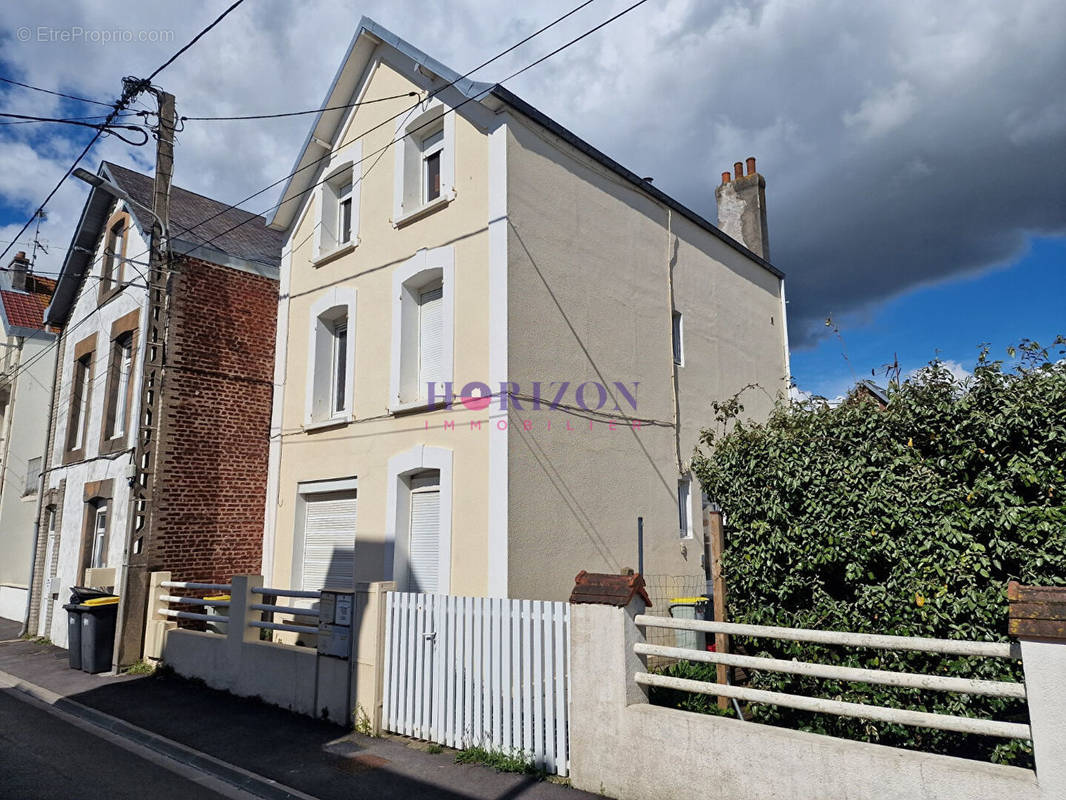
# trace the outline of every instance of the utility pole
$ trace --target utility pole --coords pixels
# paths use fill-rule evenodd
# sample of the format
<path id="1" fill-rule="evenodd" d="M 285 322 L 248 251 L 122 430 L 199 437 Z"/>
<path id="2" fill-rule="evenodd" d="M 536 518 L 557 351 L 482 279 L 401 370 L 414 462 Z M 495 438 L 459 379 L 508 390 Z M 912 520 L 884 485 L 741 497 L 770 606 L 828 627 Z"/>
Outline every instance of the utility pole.
<path id="1" fill-rule="evenodd" d="M 152 517 L 155 473 L 159 455 L 157 448 L 168 314 L 170 271 L 169 242 L 165 228 L 168 222 L 173 164 L 173 150 L 176 121 L 174 95 L 157 89 L 148 89 L 156 95 L 158 103 L 157 147 L 152 210 L 155 217 L 151 232 L 148 284 L 148 306 L 142 334 L 145 338 L 137 436 L 133 456 L 130 503 L 117 636 L 114 657 L 115 667 L 132 664 L 141 657 L 148 598 L 148 586 L 154 551 L 152 544 Z"/>

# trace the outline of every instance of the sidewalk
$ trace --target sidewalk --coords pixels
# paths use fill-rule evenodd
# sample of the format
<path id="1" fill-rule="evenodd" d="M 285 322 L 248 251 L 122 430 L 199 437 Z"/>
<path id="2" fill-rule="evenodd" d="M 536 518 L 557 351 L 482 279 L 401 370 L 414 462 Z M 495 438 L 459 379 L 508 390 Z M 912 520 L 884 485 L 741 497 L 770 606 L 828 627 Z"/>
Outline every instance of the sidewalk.
<path id="1" fill-rule="evenodd" d="M 67 668 L 67 650 L 28 641 L 4 641 L 18 635 L 0 622 L 0 672 L 63 698 L 53 704 L 118 734 L 136 738 L 132 725 L 175 743 L 179 759 L 210 771 L 212 761 L 187 752 L 187 748 L 283 785 L 266 797 L 299 797 L 283 788 L 287 787 L 323 800 L 362 798 L 412 800 L 419 798 L 467 798 L 474 800 L 582 800 L 593 796 L 529 776 L 501 773 L 480 766 L 456 765 L 451 750 L 431 755 L 397 738 L 370 738 L 249 699 L 238 698 L 179 678 L 163 676 L 94 676 Z M 256 793 L 255 787 L 244 784 L 242 788 Z"/>

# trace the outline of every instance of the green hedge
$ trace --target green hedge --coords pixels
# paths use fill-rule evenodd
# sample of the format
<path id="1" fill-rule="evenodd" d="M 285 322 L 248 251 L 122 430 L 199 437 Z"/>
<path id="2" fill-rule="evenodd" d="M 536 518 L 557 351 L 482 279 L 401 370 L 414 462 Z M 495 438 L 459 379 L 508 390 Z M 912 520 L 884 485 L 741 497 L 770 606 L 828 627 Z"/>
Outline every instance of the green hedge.
<path id="1" fill-rule="evenodd" d="M 708 494 L 721 505 L 728 521 L 724 563 L 730 619 L 745 623 L 991 641 L 1007 640 L 1007 581 L 1047 585 L 1066 585 L 1066 361 L 1052 362 L 1038 344 L 1027 342 L 1020 347 L 1020 366 L 1009 371 L 983 351 L 973 376 L 963 383 L 938 361 L 891 390 L 887 409 L 858 396 L 832 408 L 819 401 L 779 406 L 764 424 L 739 421 L 739 401 L 715 404 L 718 431 L 707 430 L 692 466 Z M 1012 763 L 1027 763 L 1028 744 L 813 714 L 762 706 L 752 709 L 758 720 L 851 738 Z M 750 683 L 759 688 L 951 714 L 1025 720 L 1024 702 L 845 683 L 754 671 Z M 1018 681 L 1022 673 L 1016 662 L 819 646 L 766 640 L 740 640 L 749 653 L 853 666 Z"/>

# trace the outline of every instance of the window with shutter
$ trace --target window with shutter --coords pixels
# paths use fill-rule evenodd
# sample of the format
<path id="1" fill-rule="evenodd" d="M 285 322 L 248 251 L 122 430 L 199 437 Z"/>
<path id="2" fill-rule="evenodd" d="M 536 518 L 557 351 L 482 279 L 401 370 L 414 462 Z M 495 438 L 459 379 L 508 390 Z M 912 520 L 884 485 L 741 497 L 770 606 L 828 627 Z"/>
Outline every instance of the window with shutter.
<path id="1" fill-rule="evenodd" d="M 352 588 L 354 583 L 355 545 L 357 514 L 357 499 L 356 490 L 308 495 L 304 498 L 305 507 L 301 569 L 301 590 L 317 590 L 325 587 L 334 588 Z"/>
<path id="2" fill-rule="evenodd" d="M 411 476 L 410 505 L 409 574 L 408 591 L 433 593 L 438 591 L 439 583 L 440 536 L 440 481 L 438 471 Z"/>

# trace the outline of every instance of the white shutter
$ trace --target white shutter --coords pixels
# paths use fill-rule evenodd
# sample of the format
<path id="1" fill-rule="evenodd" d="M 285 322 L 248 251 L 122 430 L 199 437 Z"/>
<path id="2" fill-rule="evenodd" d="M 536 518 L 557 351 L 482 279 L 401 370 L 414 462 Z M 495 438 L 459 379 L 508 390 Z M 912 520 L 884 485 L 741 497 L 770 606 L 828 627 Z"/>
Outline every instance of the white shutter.
<path id="1" fill-rule="evenodd" d="M 325 587 L 334 588 L 354 588 L 354 555 L 357 515 L 357 494 L 353 491 L 306 496 L 302 562 L 301 590 L 317 590 Z"/>
<path id="2" fill-rule="evenodd" d="M 440 489 L 413 491 L 411 495 L 409 556 L 410 573 L 408 590 L 414 592 L 436 593 L 438 587 L 440 540 Z"/>
<path id="3" fill-rule="evenodd" d="M 444 347 L 443 336 L 443 292 L 441 287 L 421 294 L 419 300 L 419 366 L 418 397 L 425 396 L 427 383 L 432 382 L 444 381 L 443 368 Z"/>

